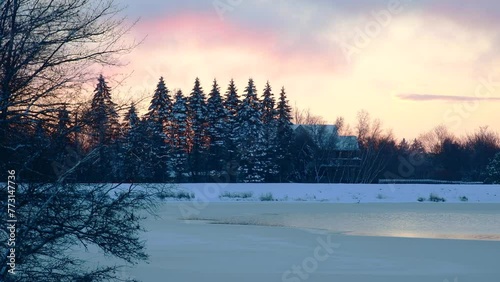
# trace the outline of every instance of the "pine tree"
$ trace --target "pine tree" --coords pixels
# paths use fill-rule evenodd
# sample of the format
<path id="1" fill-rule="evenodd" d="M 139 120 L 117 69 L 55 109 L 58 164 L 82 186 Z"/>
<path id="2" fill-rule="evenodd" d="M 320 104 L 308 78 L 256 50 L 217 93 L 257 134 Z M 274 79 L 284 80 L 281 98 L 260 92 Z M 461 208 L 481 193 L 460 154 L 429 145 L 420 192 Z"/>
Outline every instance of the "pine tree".
<path id="1" fill-rule="evenodd" d="M 71 125 L 70 112 L 65 107 L 58 110 L 58 119 L 56 129 L 53 136 L 54 142 L 53 147 L 61 151 L 67 146 L 71 145 L 71 140 L 70 136 L 71 130 Z"/>
<path id="2" fill-rule="evenodd" d="M 160 77 L 157 87 L 154 93 L 147 112 L 146 117 L 149 121 L 153 121 L 159 124 L 161 124 L 163 132 L 165 132 L 165 130 L 168 126 L 171 120 L 172 105 L 172 101 L 170 95 L 169 96 L 170 91 L 165 84 L 163 77 Z"/>
<path id="3" fill-rule="evenodd" d="M 277 153 L 277 110 L 275 107 L 275 99 L 272 90 L 268 80 L 265 87 L 263 92 L 262 105 L 262 120 L 264 128 L 264 139 L 266 150 L 265 164 L 266 176 L 266 182 L 274 182 L 275 178 L 278 173 L 278 165 L 276 161 Z"/>
<path id="4" fill-rule="evenodd" d="M 196 78 L 194 86 L 188 101 L 188 112 L 191 136 L 190 135 L 191 149 L 189 159 L 189 165 L 195 180 L 200 182 L 201 173 L 206 170 L 207 154 L 208 141 L 207 130 L 207 111 L 206 98 L 198 78 Z"/>
<path id="5" fill-rule="evenodd" d="M 226 138 L 225 143 L 227 152 L 226 161 L 230 167 L 235 166 L 239 162 L 238 147 L 239 138 L 239 134 L 237 130 L 238 126 L 238 114 L 240 106 L 240 98 L 236 87 L 233 79 L 232 78 L 229 84 L 225 95 L 224 106 L 226 110 L 227 114 L 225 122 L 226 124 Z M 232 169 L 229 169 L 229 178 L 230 182 L 236 182 L 236 176 Z"/>
<path id="6" fill-rule="evenodd" d="M 115 108 L 116 106 L 111 97 L 111 90 L 108 86 L 104 77 L 100 74 L 94 93 L 90 108 L 86 114 L 87 125 L 90 133 L 90 150 L 97 148 L 98 152 L 98 158 L 93 165 L 89 164 L 89 171 L 88 175 L 90 181 L 116 181 L 117 164 L 119 163 L 117 159 L 117 142 L 119 135 L 120 127 L 118 120 L 118 115 Z"/>
<path id="7" fill-rule="evenodd" d="M 500 184 L 500 153 L 499 151 L 490 162 L 486 168 L 485 172 L 486 176 L 486 181 L 484 182 L 491 184 Z"/>
<path id="8" fill-rule="evenodd" d="M 160 78 L 154 93 L 147 112 L 145 116 L 146 124 L 146 132 L 149 141 L 146 145 L 146 155 L 144 158 L 151 161 L 150 165 L 153 169 L 153 175 L 151 181 L 165 181 L 168 170 L 169 170 L 168 163 L 170 148 L 170 137 L 168 132 L 172 122 L 172 103 L 169 90 L 165 84 L 162 76 Z"/>
<path id="9" fill-rule="evenodd" d="M 67 137 L 69 133 L 70 127 L 70 114 L 68 110 L 64 107 L 64 108 L 59 109 L 58 114 L 58 119 L 57 128 L 56 132 L 58 136 L 62 136 Z"/>
<path id="10" fill-rule="evenodd" d="M 264 126 L 262 122 L 261 104 L 257 96 L 257 92 L 253 80 L 250 79 L 246 88 L 243 100 L 238 115 L 238 125 L 237 130 L 239 134 L 240 158 L 241 162 L 239 170 L 244 182 L 264 182 L 266 164 L 265 166 L 266 155 L 266 151 L 264 139 Z"/>
<path id="11" fill-rule="evenodd" d="M 405 140 L 407 139 L 403 138 L 398 145 L 397 150 L 398 148 L 399 153 L 405 156 L 407 156 L 410 152 L 410 144 Z"/>
<path id="12" fill-rule="evenodd" d="M 121 161 L 122 159 L 121 168 L 121 173 L 122 179 L 132 182 L 136 182 L 141 181 L 145 178 L 143 169 L 149 164 L 144 159 L 144 152 L 142 151 L 144 147 L 144 132 L 142 131 L 143 127 L 137 113 L 135 103 L 132 103 L 124 118 L 124 122 L 122 126 L 123 136 L 123 143 L 121 147 Z"/>
<path id="13" fill-rule="evenodd" d="M 118 115 L 115 108 L 116 106 L 111 97 L 111 91 L 102 75 L 100 75 L 98 79 L 98 83 L 94 91 L 94 96 L 92 100 L 91 107 L 88 113 L 88 120 L 89 124 L 92 129 L 92 137 L 94 145 L 97 146 L 109 145 L 116 139 L 119 130 Z"/>
<path id="14" fill-rule="evenodd" d="M 125 133 L 129 133 L 138 126 L 140 120 L 136 109 L 135 103 L 132 103 L 129 109 L 125 115 L 124 118 L 124 122 L 123 126 L 124 130 Z"/>
<path id="15" fill-rule="evenodd" d="M 226 121 L 228 115 L 226 110 L 224 107 L 222 98 L 220 94 L 220 89 L 216 80 L 214 80 L 212 89 L 209 95 L 207 102 L 208 116 L 207 114 L 208 128 L 208 133 L 210 140 L 209 155 L 210 161 L 208 165 L 210 170 L 214 170 L 217 172 L 221 172 L 226 155 L 227 150 L 226 147 L 227 132 Z"/>
<path id="16" fill-rule="evenodd" d="M 279 181 L 282 182 L 286 180 L 292 171 L 292 156 L 291 152 L 292 148 L 293 138 L 291 107 L 289 106 L 284 87 L 281 90 L 279 101 L 277 107 L 277 152 L 276 152 L 278 163 L 279 177 Z"/>
<path id="17" fill-rule="evenodd" d="M 178 90 L 175 96 L 175 101 L 173 105 L 172 113 L 173 117 L 172 136 L 172 141 L 173 151 L 171 160 L 173 169 L 176 174 L 176 178 L 177 182 L 182 182 L 183 176 L 187 169 L 188 135 L 188 127 L 187 104 L 186 99 L 184 98 L 181 90 Z"/>

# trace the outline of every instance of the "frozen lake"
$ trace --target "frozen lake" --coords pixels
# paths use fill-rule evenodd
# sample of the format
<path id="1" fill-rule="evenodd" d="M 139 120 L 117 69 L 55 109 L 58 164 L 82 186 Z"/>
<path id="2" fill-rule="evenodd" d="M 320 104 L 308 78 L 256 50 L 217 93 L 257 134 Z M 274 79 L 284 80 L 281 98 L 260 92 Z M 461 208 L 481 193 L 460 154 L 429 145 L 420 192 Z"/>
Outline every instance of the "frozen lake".
<path id="1" fill-rule="evenodd" d="M 150 230 L 146 235 L 148 251 L 151 255 L 150 264 L 140 264 L 128 273 L 143 281 L 367 281 L 393 282 L 458 281 L 463 282 L 500 281 L 500 264 L 497 259 L 500 249 L 500 204 L 494 204 L 342 204 L 320 203 L 254 202 L 210 203 L 206 205 L 197 205 L 192 202 L 167 202 L 160 210 L 161 219 L 149 219 L 145 226 Z"/>
<path id="2" fill-rule="evenodd" d="M 444 205 L 428 203 L 424 204 L 340 204 L 318 203 L 273 203 L 212 203 L 205 209 L 200 210 L 198 214 L 183 216 L 179 213 L 179 218 L 194 220 L 203 220 L 209 223 L 290 227 L 294 228 L 315 229 L 336 233 L 355 235 L 427 238 L 473 239 L 482 240 L 500 240 L 500 204 L 450 204 Z M 189 203 L 185 203 L 180 206 L 195 206 Z"/>

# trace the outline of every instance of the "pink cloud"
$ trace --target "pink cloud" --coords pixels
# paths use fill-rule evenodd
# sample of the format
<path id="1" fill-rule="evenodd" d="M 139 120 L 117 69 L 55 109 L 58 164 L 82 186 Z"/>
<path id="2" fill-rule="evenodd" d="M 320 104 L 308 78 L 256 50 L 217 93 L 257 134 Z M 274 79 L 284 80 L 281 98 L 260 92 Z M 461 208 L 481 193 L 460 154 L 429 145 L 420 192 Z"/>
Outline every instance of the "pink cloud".
<path id="1" fill-rule="evenodd" d="M 212 14 L 198 13 L 183 13 L 171 17 L 167 17 L 160 19 L 146 20 L 139 23 L 136 31 L 141 35 L 148 34 L 145 45 L 158 45 L 173 44 L 178 45 L 189 44 L 193 46 L 205 48 L 216 48 L 222 45 L 229 47 L 245 47 L 249 49 L 272 48 L 276 43 L 276 37 L 268 30 L 259 30 L 238 26 L 229 22 L 221 20 Z"/>
<path id="2" fill-rule="evenodd" d="M 137 25 L 135 31 L 138 37 L 147 35 L 145 42 L 140 48 L 140 54 L 135 55 L 139 57 L 149 55 L 151 51 L 159 50 L 168 55 L 169 50 L 181 51 L 186 50 L 191 51 L 196 50 L 202 54 L 207 51 L 230 50 L 247 54 L 253 54 L 269 63 L 262 71 L 278 73 L 285 71 L 291 72 L 314 71 L 333 71 L 335 51 L 328 51 L 318 52 L 317 48 L 308 48 L 308 45 L 303 43 L 290 45 L 278 31 L 260 26 L 256 27 L 220 19 L 212 13 L 188 12 L 171 17 L 165 17 L 160 19 L 144 20 Z M 218 64 L 215 57 L 213 64 Z"/>

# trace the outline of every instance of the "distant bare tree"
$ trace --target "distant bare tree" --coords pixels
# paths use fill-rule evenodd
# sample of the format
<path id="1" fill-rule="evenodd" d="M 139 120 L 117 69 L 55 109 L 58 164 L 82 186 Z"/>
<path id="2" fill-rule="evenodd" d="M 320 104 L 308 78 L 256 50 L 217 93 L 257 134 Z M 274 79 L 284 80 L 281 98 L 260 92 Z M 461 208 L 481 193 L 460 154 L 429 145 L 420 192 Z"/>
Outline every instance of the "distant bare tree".
<path id="1" fill-rule="evenodd" d="M 320 116 L 316 115 L 313 114 L 310 109 L 300 109 L 296 107 L 293 110 L 293 122 L 294 124 L 313 125 L 322 125 L 326 124 L 326 122 L 324 118 Z"/>
<path id="2" fill-rule="evenodd" d="M 342 116 L 336 118 L 335 125 L 337 129 L 338 135 L 343 136 L 353 135 L 352 129 L 351 129 L 350 125 L 346 123 L 344 117 L 340 117 Z"/>
<path id="3" fill-rule="evenodd" d="M 360 148 L 360 154 L 361 164 L 355 182 L 362 183 L 371 183 L 376 180 L 379 175 L 385 170 L 396 147 L 395 141 L 391 131 L 384 132 L 381 121 L 377 118 L 373 122 L 368 112 L 363 110 L 358 113 L 358 121 L 355 127 L 357 132 L 358 141 Z"/>
<path id="4" fill-rule="evenodd" d="M 447 127 L 443 125 L 439 125 L 430 131 L 426 133 L 422 134 L 418 137 L 419 140 L 423 145 L 426 151 L 430 153 L 437 154 L 441 152 L 443 144 L 445 140 L 456 140 L 455 136 L 450 132 Z"/>

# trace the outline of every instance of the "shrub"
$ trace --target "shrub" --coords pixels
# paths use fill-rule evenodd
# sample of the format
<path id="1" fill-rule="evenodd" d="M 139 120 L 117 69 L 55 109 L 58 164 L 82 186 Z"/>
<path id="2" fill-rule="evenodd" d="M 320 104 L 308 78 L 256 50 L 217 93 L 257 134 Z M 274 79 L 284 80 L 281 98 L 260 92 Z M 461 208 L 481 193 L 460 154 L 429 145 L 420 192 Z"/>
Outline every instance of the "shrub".
<path id="1" fill-rule="evenodd" d="M 444 202 L 447 200 L 443 198 L 438 196 L 438 195 L 431 193 L 428 200 L 432 202 Z"/>
<path id="2" fill-rule="evenodd" d="M 166 191 L 157 195 L 162 200 L 166 199 L 167 198 L 184 199 L 191 200 L 189 199 L 194 199 L 195 197 L 194 193 L 190 193 L 185 191 L 176 191 L 178 192 L 172 191 Z"/>
<path id="3" fill-rule="evenodd" d="M 219 195 L 219 198 L 240 198 L 244 199 L 246 198 L 250 198 L 253 196 L 253 192 L 250 191 L 246 192 L 232 192 L 224 191 L 223 193 Z"/>
<path id="4" fill-rule="evenodd" d="M 261 194 L 259 198 L 261 202 L 262 201 L 273 201 L 274 199 L 272 193 L 268 192 L 270 193 Z"/>

